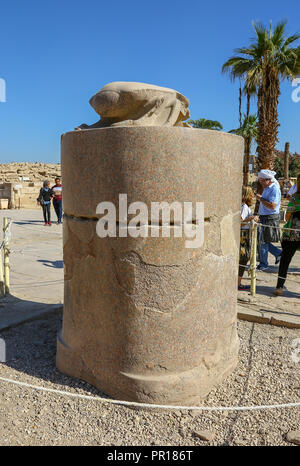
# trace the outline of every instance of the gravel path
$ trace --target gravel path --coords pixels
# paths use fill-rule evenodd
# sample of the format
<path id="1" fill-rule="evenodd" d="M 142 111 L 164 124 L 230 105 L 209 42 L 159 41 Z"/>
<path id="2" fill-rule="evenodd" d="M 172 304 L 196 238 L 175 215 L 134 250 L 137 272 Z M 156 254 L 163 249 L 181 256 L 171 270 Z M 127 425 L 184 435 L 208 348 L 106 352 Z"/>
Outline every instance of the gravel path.
<path id="1" fill-rule="evenodd" d="M 286 433 L 300 429 L 300 408 L 285 408 L 256 411 L 204 412 L 171 411 L 136 409 L 53 394 L 18 386 L 0 381 L 0 445 L 172 445 L 176 446 L 217 445 L 291 445 L 286 440 Z M 210 406 L 237 406 L 291 403 L 300 401 L 300 362 L 296 363 L 292 360 L 292 341 L 300 336 L 299 330 L 290 329 L 246 322 L 238 322 L 241 344 L 239 365 L 232 375 L 220 386 L 213 390 L 203 404 Z M 0 364 L 0 377 L 9 378 L 36 385 L 83 394 L 99 396 L 99 392 L 87 384 L 60 374 L 55 368 L 56 336 L 62 317 L 53 315 L 46 318 L 27 323 L 2 332 L 0 336 L 6 342 L 7 362 Z M 211 430 L 215 435 L 213 440 L 206 442 L 195 436 L 195 432 Z"/>

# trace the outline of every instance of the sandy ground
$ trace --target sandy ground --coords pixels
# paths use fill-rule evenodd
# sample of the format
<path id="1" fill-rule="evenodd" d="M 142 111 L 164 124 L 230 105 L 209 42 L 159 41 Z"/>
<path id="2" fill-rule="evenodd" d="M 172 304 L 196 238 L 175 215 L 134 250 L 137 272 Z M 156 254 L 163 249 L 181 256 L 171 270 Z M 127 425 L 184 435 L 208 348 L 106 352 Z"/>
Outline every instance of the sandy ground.
<path id="1" fill-rule="evenodd" d="M 289 431 L 300 430 L 300 408 L 296 407 L 242 411 L 226 411 L 206 412 L 173 410 L 169 411 L 156 411 L 118 406 L 95 400 L 87 400 L 41 391 L 4 382 L 1 378 L 13 379 L 39 386 L 80 394 L 101 395 L 97 390 L 85 383 L 73 379 L 58 372 L 55 366 L 56 336 L 60 321 L 60 316 L 50 316 L 46 319 L 36 320 L 1 332 L 0 337 L 5 340 L 7 349 L 7 362 L 0 365 L 0 445 L 172 445 L 176 446 L 193 445 L 289 445 L 285 438 Z M 241 343 L 238 367 L 227 380 L 211 392 L 203 404 L 207 406 L 246 406 L 293 403 L 300 402 L 300 362 L 294 363 L 292 357 L 292 343 L 300 334 L 297 330 L 247 322 L 238 322 Z M 216 437 L 208 443 L 194 436 L 197 431 L 209 429 Z"/>
<path id="2" fill-rule="evenodd" d="M 270 267 L 268 272 L 258 271 L 256 273 L 256 281 L 257 285 L 255 298 L 251 299 L 249 306 L 247 303 L 247 297 L 250 297 L 250 293 L 244 291 L 238 292 L 239 304 L 243 302 L 243 306 L 255 309 L 267 309 L 275 311 L 275 313 L 281 316 L 287 315 L 290 316 L 300 316 L 300 252 L 296 252 L 290 265 L 282 296 L 274 297 L 273 292 L 275 289 L 277 283 L 278 269 L 278 265 L 275 265 L 275 260 L 273 256 L 269 254 L 269 263 Z M 247 270 L 245 271 L 242 283 L 245 285 L 250 285 L 251 280 Z M 280 242 L 275 245 L 280 247 Z"/>
<path id="3" fill-rule="evenodd" d="M 1 227 L 3 223 L 2 217 L 6 216 L 11 218 L 13 222 L 11 228 L 11 250 L 10 259 L 11 271 L 10 275 L 11 289 L 11 295 L 23 300 L 27 300 L 33 303 L 62 303 L 63 299 L 63 271 L 62 248 L 62 225 L 55 225 L 56 216 L 53 207 L 51 210 L 52 226 L 45 227 L 42 213 L 42 209 L 30 210 L 12 210 L 0 211 L 0 223 Z"/>
<path id="4" fill-rule="evenodd" d="M 61 323 L 61 315 L 51 314 L 46 317 L 2 331 L 0 336 L 6 347 L 6 361 L 0 364 L 0 445 L 178 445 L 290 445 L 285 438 L 289 431 L 300 430 L 300 408 L 294 407 L 238 411 L 224 411 L 156 410 L 134 409 L 97 400 L 86 400 L 56 393 L 43 392 L 29 387 L 17 386 L 2 379 L 10 379 L 48 388 L 63 390 L 76 394 L 101 395 L 98 391 L 86 383 L 78 381 L 59 373 L 55 366 L 56 340 L 57 331 Z M 240 341 L 239 364 L 231 376 L 209 394 L 203 405 L 215 407 L 277 405 L 289 403 L 300 403 L 300 362 L 295 354 L 295 340 L 300 339 L 300 330 L 239 321 L 238 326 Z M 11 292 L 20 302 L 49 304 L 63 302 L 63 271 L 61 241 L 61 226 L 43 227 L 41 211 L 7 211 L 0 214 L 10 214 L 14 221 L 12 228 L 11 279 Z M 199 439 L 195 434 L 202 430 L 210 430 L 215 435 L 209 443 Z"/>

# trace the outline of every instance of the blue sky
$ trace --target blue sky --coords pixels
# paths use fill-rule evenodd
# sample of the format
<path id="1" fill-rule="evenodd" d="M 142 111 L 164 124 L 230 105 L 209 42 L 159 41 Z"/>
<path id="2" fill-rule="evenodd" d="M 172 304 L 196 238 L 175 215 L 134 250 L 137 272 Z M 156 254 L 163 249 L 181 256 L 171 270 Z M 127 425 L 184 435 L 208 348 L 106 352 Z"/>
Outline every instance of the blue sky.
<path id="1" fill-rule="evenodd" d="M 238 84 L 232 84 L 227 76 L 221 74 L 221 66 L 233 53 L 233 49 L 247 45 L 253 36 L 252 20 L 268 24 L 270 19 L 275 23 L 282 19 L 288 19 L 288 33 L 299 32 L 300 4 L 255 0 L 244 2 L 235 0 L 207 2 L 192 0 L 185 2 L 177 0 L 128 1 L 74 0 L 31 1 L 13 1 L 1 6 L 0 49 L 0 77 L 6 81 L 6 103 L 0 103 L 0 162 L 25 161 L 59 162 L 60 158 L 60 135 L 84 122 L 90 124 L 97 120 L 97 115 L 88 103 L 89 98 L 107 83 L 114 81 L 140 81 L 177 89 L 189 98 L 192 119 L 205 118 L 221 121 L 225 131 L 238 127 Z M 285 141 L 290 141 L 292 151 L 300 151 L 300 134 L 299 127 L 300 103 L 294 103 L 291 98 L 293 89 L 290 83 L 283 83 L 279 108 L 280 124 L 280 140 L 277 148 L 283 149 Z"/>

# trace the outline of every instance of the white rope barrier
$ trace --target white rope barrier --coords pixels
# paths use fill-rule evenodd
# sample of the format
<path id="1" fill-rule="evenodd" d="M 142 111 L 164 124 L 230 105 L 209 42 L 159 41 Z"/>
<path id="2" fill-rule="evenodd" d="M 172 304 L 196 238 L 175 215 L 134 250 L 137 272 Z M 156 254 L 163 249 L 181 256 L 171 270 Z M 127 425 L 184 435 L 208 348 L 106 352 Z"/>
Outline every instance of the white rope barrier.
<path id="1" fill-rule="evenodd" d="M 8 227 L 6 231 L 2 242 L 0 246 L 0 250 L 3 247 L 8 238 L 10 238 L 11 232 L 11 226 L 13 222 L 10 218 Z M 296 231 L 300 231 L 300 229 L 295 229 L 280 227 L 273 226 L 260 223 L 258 223 L 254 221 L 254 222 L 257 226 L 266 227 L 285 230 Z M 58 280 L 56 281 L 52 281 L 40 283 L 45 285 L 53 283 L 63 282 L 63 280 Z M 26 229 L 36 231 L 38 230 L 37 229 L 24 226 L 23 224 L 19 224 L 15 223 L 17 225 L 21 226 Z M 23 251 L 36 251 L 31 249 L 32 250 L 28 249 L 23 249 L 10 251 L 13 252 L 18 252 L 23 253 Z M 297 282 L 297 280 L 293 280 L 289 278 L 285 277 L 278 277 L 278 278 L 294 282 Z M 27 287 L 28 285 L 29 284 L 25 285 L 16 284 L 12 286 L 23 287 Z M 240 267 L 244 267 L 245 268 L 249 266 L 247 265 L 239 264 Z M 53 233 L 59 235 L 62 233 L 58 232 L 51 231 Z M 38 231 L 43 231 L 47 231 L 43 229 L 39 229 Z M 35 286 L 35 283 L 31 284 Z M 47 232 L 50 232 L 48 229 Z"/>
<path id="2" fill-rule="evenodd" d="M 278 276 L 278 278 L 284 279 L 290 281 L 297 283 L 298 283 L 298 280 L 294 280 L 290 278 L 284 277 L 282 277 Z M 250 264 L 248 265 L 239 264 L 238 263 L 239 267 L 243 267 L 245 268 L 249 267 L 249 271 L 251 270 L 251 266 Z M 264 272 L 258 269 L 254 269 L 258 272 Z M 276 275 L 278 274 L 275 271 L 270 273 L 274 274 L 276 273 Z M 287 273 L 293 274 L 293 272 L 289 272 Z"/>
<path id="3" fill-rule="evenodd" d="M 9 218 L 7 227 L 4 232 L 4 236 L 0 246 L 0 250 L 5 246 L 7 242 L 11 237 L 11 226 L 13 222 L 11 219 L 10 220 Z"/>
<path id="4" fill-rule="evenodd" d="M 39 386 L 15 380 L 2 377 L 0 377 L 0 381 L 7 383 L 11 383 L 20 386 L 59 395 L 94 401 L 98 401 L 109 404 L 128 406 L 133 406 L 143 408 L 157 408 L 169 410 L 187 410 L 210 411 L 245 411 L 269 409 L 276 409 L 296 407 L 300 407 L 300 402 L 278 404 L 250 406 L 225 406 L 221 407 L 199 406 L 162 405 L 157 404 L 133 402 L 88 395 L 81 394 Z"/>
<path id="5" fill-rule="evenodd" d="M 284 226 L 280 226 L 278 227 L 260 223 L 258 222 L 253 222 L 255 223 L 259 226 L 272 228 L 286 230 L 296 231 L 300 231 L 300 229 L 284 228 Z M 41 231 L 49 233 L 51 233 L 50 232 L 61 236 L 62 232 L 58 232 L 51 230 L 48 229 L 48 227 L 46 228 L 42 228 L 37 231 Z M 35 228 L 28 227 L 21 223 L 15 223 L 16 225 L 21 226 L 26 229 L 36 231 L 38 230 Z M 37 227 L 38 229 L 38 226 Z"/>
<path id="6" fill-rule="evenodd" d="M 277 229 L 279 229 L 293 231 L 299 231 L 300 233 L 300 229 L 286 228 L 283 226 L 276 227 L 276 226 L 269 225 L 255 222 L 253 222 L 257 224 L 256 225 L 263 227 L 267 227 Z"/>

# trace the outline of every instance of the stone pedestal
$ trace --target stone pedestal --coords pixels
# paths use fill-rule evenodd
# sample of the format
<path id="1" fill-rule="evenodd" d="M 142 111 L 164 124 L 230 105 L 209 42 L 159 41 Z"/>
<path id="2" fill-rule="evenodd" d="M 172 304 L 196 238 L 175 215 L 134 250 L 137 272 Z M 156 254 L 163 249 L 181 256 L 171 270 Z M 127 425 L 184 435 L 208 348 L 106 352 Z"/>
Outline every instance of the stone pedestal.
<path id="1" fill-rule="evenodd" d="M 175 127 L 111 127 L 70 132 L 62 136 L 62 174 L 64 186 L 64 241 L 65 287 L 63 326 L 58 338 L 57 368 L 66 374 L 86 381 L 108 394 L 119 399 L 168 404 L 197 403 L 236 366 L 238 349 L 236 305 L 243 149 L 243 138 L 215 131 Z M 186 237 L 161 237 L 162 225 L 149 222 L 142 227 L 148 232 L 147 237 L 119 237 L 119 230 L 125 226 L 121 223 L 117 225 L 117 237 L 100 238 L 96 232 L 97 219 L 96 208 L 102 200 L 114 203 L 118 216 L 119 196 L 126 193 L 128 205 L 136 201 L 144 202 L 151 213 L 151 202 L 204 202 L 204 245 L 198 248 L 186 248 Z M 153 229 L 160 232 L 159 237 L 150 236 Z M 177 228 L 176 224 L 170 226 L 170 230 Z"/>

